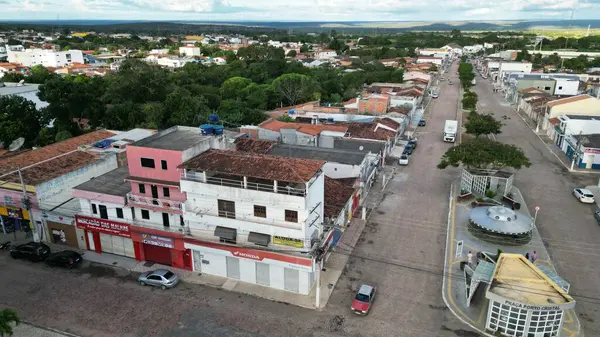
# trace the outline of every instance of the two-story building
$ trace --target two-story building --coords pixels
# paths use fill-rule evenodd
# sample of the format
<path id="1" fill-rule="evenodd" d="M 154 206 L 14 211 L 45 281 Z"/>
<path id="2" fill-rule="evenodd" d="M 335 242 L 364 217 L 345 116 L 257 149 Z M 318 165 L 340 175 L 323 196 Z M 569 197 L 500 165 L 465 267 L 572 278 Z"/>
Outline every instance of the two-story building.
<path id="1" fill-rule="evenodd" d="M 600 100 L 586 94 L 582 95 L 568 97 L 551 101 L 546 104 L 546 111 L 541 126 L 543 130 L 547 130 L 552 125 L 549 120 L 564 115 L 596 115 L 600 114 Z"/>
<path id="2" fill-rule="evenodd" d="M 194 271 L 233 279 L 303 294 L 309 294 L 315 281 L 315 259 L 310 253 L 314 246 L 319 244 L 323 236 L 324 206 L 324 186 L 323 161 L 215 150 L 209 150 L 179 165 L 183 170 L 181 181 L 181 191 L 187 194 L 183 216 L 184 221 L 189 224 L 190 234 L 185 240 L 185 248 L 191 250 Z"/>

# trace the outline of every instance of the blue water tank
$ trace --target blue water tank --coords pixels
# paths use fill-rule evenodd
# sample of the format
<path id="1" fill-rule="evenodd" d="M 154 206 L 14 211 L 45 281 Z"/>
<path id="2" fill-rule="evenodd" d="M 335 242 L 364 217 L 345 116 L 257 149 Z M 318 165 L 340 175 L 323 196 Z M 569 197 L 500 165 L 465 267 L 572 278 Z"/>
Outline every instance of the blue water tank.
<path id="1" fill-rule="evenodd" d="M 334 122 L 334 118 L 328 118 L 327 121 L 329 123 L 333 123 Z"/>
<path id="2" fill-rule="evenodd" d="M 221 125 L 215 125 L 213 126 L 214 132 L 214 134 L 217 135 L 222 135 L 223 133 L 224 127 Z"/>
<path id="3" fill-rule="evenodd" d="M 296 112 L 294 111 L 296 110 L 292 109 L 290 111 L 289 109 L 289 114 L 292 115 Z"/>
<path id="4" fill-rule="evenodd" d="M 213 125 L 208 124 L 204 124 L 200 126 L 201 134 L 204 135 L 212 135 L 214 131 Z"/>
<path id="5" fill-rule="evenodd" d="M 210 114 L 209 117 L 209 121 L 212 122 L 218 122 L 219 120 L 219 116 L 216 114 Z"/>

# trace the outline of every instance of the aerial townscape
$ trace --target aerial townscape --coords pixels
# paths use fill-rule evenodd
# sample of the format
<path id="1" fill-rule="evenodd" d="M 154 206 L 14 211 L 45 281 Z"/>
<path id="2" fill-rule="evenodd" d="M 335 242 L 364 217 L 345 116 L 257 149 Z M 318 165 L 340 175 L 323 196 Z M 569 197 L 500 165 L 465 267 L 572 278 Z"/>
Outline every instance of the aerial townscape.
<path id="1" fill-rule="evenodd" d="M 600 6 L 591 0 L 566 6 L 557 1 L 499 4 L 459 6 L 446 1 L 422 17 L 416 4 L 389 5 L 396 16 L 352 2 L 305 5 L 288 1 L 267 6 L 252 2 L 240 7 L 228 2 L 72 1 L 71 5 L 40 1 L 0 1 L 7 11 L 0 19 L 0 336 L 27 337 L 271 337 L 380 337 L 567 337 L 600 336 L 600 271 L 594 258 L 600 257 L 600 19 Z"/>

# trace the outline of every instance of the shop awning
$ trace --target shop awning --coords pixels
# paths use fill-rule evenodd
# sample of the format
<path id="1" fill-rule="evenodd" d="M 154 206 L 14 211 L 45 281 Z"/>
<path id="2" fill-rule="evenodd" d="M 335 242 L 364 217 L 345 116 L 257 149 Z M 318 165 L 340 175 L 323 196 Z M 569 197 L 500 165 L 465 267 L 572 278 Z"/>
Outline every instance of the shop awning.
<path id="1" fill-rule="evenodd" d="M 214 231 L 214 235 L 221 238 L 229 240 L 235 240 L 237 235 L 237 230 L 233 228 L 229 228 L 225 227 L 217 226 Z"/>
<path id="2" fill-rule="evenodd" d="M 254 232 L 250 232 L 248 237 L 248 241 L 254 243 L 258 245 L 267 246 L 270 242 L 271 238 L 270 235 L 259 233 Z"/>

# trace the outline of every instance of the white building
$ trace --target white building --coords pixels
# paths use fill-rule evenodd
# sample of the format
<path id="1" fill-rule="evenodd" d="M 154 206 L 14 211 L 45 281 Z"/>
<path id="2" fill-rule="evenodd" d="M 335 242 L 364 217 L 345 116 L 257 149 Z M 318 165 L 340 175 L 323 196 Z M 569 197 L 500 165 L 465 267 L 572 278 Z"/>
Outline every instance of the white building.
<path id="1" fill-rule="evenodd" d="M 160 57 L 156 59 L 155 63 L 161 66 L 167 67 L 170 68 L 180 68 L 184 66 L 188 63 L 192 63 L 196 62 L 195 60 L 191 59 L 186 59 L 175 57 Z"/>
<path id="2" fill-rule="evenodd" d="M 165 48 L 161 48 L 163 49 L 154 49 L 150 50 L 149 54 L 152 55 L 162 55 L 167 54 L 169 53 L 169 49 Z"/>
<path id="3" fill-rule="evenodd" d="M 49 105 L 47 102 L 40 100 L 38 96 L 39 88 L 39 84 L 28 84 L 20 85 L 17 83 L 5 83 L 5 87 L 0 87 L 0 96 L 7 95 L 15 95 L 20 96 L 35 103 L 37 109 L 43 108 Z"/>
<path id="4" fill-rule="evenodd" d="M 561 96 L 573 96 L 579 94 L 579 80 L 575 78 L 552 76 L 552 77 L 556 82 L 554 93 L 554 95 Z"/>
<path id="5" fill-rule="evenodd" d="M 463 54 L 474 54 L 484 50 L 485 49 L 483 45 L 479 44 L 475 44 L 477 45 L 465 46 L 463 48 Z"/>
<path id="6" fill-rule="evenodd" d="M 191 57 L 201 56 L 201 51 L 199 47 L 196 47 L 192 45 L 193 46 L 188 46 L 180 47 L 179 50 L 179 54 L 180 56 Z"/>
<path id="7" fill-rule="evenodd" d="M 440 57 L 430 56 L 419 56 L 416 61 L 417 64 L 422 63 L 430 63 L 434 64 L 441 67 L 444 62 L 444 58 Z"/>
<path id="8" fill-rule="evenodd" d="M 25 66 L 30 67 L 37 65 L 41 65 L 45 67 L 64 67 L 73 63 L 85 64 L 82 51 L 78 50 L 60 51 L 56 51 L 41 49 L 26 49 L 22 51 L 16 51 L 11 49 L 12 46 L 7 46 L 8 63 L 19 63 Z"/>
<path id="9" fill-rule="evenodd" d="M 516 73 L 523 73 L 527 74 L 531 73 L 532 67 L 532 63 L 528 62 L 508 62 L 504 61 L 500 63 L 498 73 L 499 75 L 495 81 L 499 81 L 504 78 L 507 74 Z"/>
<path id="10" fill-rule="evenodd" d="M 337 56 L 337 52 L 335 50 L 327 49 L 323 49 L 314 54 L 317 60 L 328 60 L 333 58 Z"/>
<path id="11" fill-rule="evenodd" d="M 315 281 L 315 259 L 308 254 L 314 246 L 320 244 L 324 210 L 324 184 L 323 161 L 310 160 L 214 150 L 210 150 L 180 165 L 184 170 L 181 182 L 181 191 L 187 194 L 183 215 L 184 221 L 188 223 L 191 235 L 196 240 L 186 239 L 185 248 L 192 250 L 194 271 L 243 281 L 306 295 L 310 293 Z"/>

